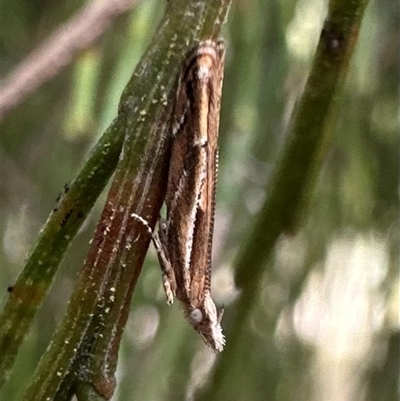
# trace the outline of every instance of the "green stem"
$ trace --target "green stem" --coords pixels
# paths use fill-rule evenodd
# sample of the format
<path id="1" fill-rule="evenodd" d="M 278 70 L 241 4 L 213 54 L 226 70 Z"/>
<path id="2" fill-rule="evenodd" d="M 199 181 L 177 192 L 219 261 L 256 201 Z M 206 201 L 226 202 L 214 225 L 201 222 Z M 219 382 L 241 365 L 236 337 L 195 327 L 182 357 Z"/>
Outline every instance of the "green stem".
<path id="1" fill-rule="evenodd" d="M 0 347 L 1 351 L 0 366 L 0 388 L 4 385 L 8 378 L 21 344 L 36 313 L 47 293 L 53 281 L 58 268 L 69 246 L 115 169 L 122 146 L 124 129 L 118 118 L 109 127 L 91 153 L 87 161 L 70 186 L 65 188 L 57 206 L 53 210 L 43 228 L 10 293 L 0 317 Z"/>
<path id="2" fill-rule="evenodd" d="M 302 97 L 293 118 L 286 145 L 283 150 L 267 189 L 268 197 L 262 209 L 255 218 L 255 225 L 236 263 L 236 283 L 241 295 L 235 306 L 235 312 L 228 322 L 227 333 L 227 345 L 222 358 L 218 359 L 215 372 L 209 385 L 200 398 L 206 400 L 235 399 L 235 395 L 240 393 L 242 366 L 238 366 L 240 359 L 239 349 L 252 338 L 248 328 L 249 317 L 257 301 L 263 276 L 268 266 L 267 262 L 280 235 L 295 233 L 305 215 L 307 206 L 316 184 L 316 180 L 332 139 L 333 127 L 340 103 L 340 97 L 356 42 L 363 14 L 369 0 L 332 0 L 329 5 L 329 11 L 321 35 L 309 77 Z M 232 375 L 236 380 L 230 380 L 227 375 Z M 277 361 L 271 361 L 271 365 Z"/>
<path id="3" fill-rule="evenodd" d="M 76 375 L 75 385 L 79 387 L 79 398 L 90 399 L 90 393 L 94 391 L 99 399 L 112 397 L 115 386 L 114 375 L 121 336 L 128 314 L 131 297 L 148 248 L 150 237 L 146 227 L 136 218 L 135 214 L 147 220 L 154 227 L 165 195 L 170 143 L 169 126 L 178 72 L 184 57 L 195 40 L 218 37 L 230 0 L 208 1 L 198 1 L 176 0 L 169 3 L 166 13 L 148 50 L 136 69 L 121 98 L 117 123 L 125 133 L 125 143 L 110 191 L 84 266 L 81 272 L 78 287 L 72 295 L 65 317 L 53 338 L 51 345 L 40 361 L 34 380 L 25 395 L 25 400 L 34 401 L 52 399 L 58 394 L 58 399 L 62 399 L 58 391 L 68 392 L 63 380 L 69 381 L 71 372 Z"/>

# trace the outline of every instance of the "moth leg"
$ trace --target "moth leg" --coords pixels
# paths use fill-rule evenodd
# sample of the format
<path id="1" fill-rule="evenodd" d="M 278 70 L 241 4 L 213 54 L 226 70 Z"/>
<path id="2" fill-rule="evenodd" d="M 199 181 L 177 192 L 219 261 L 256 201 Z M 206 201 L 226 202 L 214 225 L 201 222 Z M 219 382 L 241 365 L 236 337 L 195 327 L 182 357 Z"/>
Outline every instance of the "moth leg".
<path id="1" fill-rule="evenodd" d="M 147 220 L 135 213 L 132 213 L 130 216 L 140 221 L 147 229 L 150 235 L 155 248 L 157 253 L 162 272 L 163 285 L 167 300 L 168 305 L 173 303 L 173 299 L 176 293 L 176 288 L 177 288 L 175 276 L 168 254 L 167 238 L 166 229 L 166 224 L 164 220 L 160 218 L 159 221 L 159 227 L 158 234 L 153 231 L 149 224 Z"/>
<path id="2" fill-rule="evenodd" d="M 166 224 L 164 220 L 160 218 L 159 223 L 158 235 L 156 234 L 152 236 L 153 242 L 157 252 L 162 272 L 162 276 L 164 289 L 167 299 L 168 304 L 173 304 L 173 299 L 176 294 L 177 285 L 175 275 L 169 256 L 168 252 L 167 229 Z"/>

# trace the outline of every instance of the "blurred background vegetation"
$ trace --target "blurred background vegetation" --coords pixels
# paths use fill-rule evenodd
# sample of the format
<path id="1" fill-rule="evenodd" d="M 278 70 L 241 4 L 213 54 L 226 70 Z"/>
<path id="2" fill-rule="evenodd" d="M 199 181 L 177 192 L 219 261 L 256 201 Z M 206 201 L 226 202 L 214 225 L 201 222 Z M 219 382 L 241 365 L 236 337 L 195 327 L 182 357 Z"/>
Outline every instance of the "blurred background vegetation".
<path id="1" fill-rule="evenodd" d="M 397 2 L 370 0 L 341 101 L 341 110 L 334 128 L 334 140 L 319 176 L 318 185 L 302 227 L 296 235 L 281 237 L 263 280 L 262 291 L 251 318 L 252 341 L 242 343 L 243 371 L 225 376 L 234 383 L 236 374 L 240 374 L 241 391 L 237 393 L 237 400 L 376 400 L 389 401 L 398 399 L 399 349 L 399 231 L 398 185 L 399 163 L 399 11 Z M 286 135 L 290 116 L 304 86 L 326 12 L 326 2 L 315 0 L 238 0 L 233 2 L 223 36 L 228 44 L 220 132 L 220 167 L 213 261 L 213 295 L 219 305 L 224 305 L 227 323 L 237 295 L 231 267 L 255 221 L 254 217 L 266 198 L 266 184 Z M 164 9 L 164 1 L 138 1 L 128 12 L 118 17 L 94 45 L 82 52 L 53 79 L 43 85 L 4 118 L 1 124 L 1 296 L 5 298 L 8 285 L 14 282 L 21 266 L 64 185 L 75 176 L 92 146 L 116 115 L 119 96 L 150 40 Z M 161 400 L 194 399 L 197 390 L 208 378 L 215 358 L 184 320 L 178 306 L 168 307 L 161 287 L 160 272 L 154 251 L 151 247 L 136 288 L 120 354 L 116 400 Z M 18 358 L 13 377 L 5 388 L 4 400 L 19 399 L 64 312 L 105 200 L 105 191 L 69 250 L 50 293 L 34 322 Z M 3 78 L 32 50 L 79 10 L 84 2 L 15 1 L 1 0 L 1 74 Z"/>

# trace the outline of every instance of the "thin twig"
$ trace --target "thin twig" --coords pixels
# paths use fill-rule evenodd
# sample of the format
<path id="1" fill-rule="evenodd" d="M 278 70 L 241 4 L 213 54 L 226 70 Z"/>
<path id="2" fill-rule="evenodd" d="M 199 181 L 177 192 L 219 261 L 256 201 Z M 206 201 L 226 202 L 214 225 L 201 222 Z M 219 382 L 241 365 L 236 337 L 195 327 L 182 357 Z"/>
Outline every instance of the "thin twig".
<path id="1" fill-rule="evenodd" d="M 218 359 L 214 368 L 214 373 L 204 390 L 196 399 L 211 401 L 223 399 L 235 399 L 243 390 L 243 381 L 239 372 L 243 372 L 243 356 L 248 357 L 248 344 L 253 344 L 250 317 L 259 298 L 262 289 L 263 277 L 273 263 L 268 263 L 278 240 L 284 234 L 290 235 L 298 232 L 303 222 L 318 181 L 318 175 L 327 156 L 334 132 L 333 128 L 340 105 L 341 96 L 351 60 L 357 40 L 361 22 L 368 0 L 354 0 L 350 1 L 330 0 L 327 14 L 305 88 L 302 96 L 293 115 L 286 142 L 279 157 L 274 171 L 268 179 L 266 189 L 268 196 L 261 210 L 254 218 L 254 225 L 236 261 L 235 281 L 240 293 L 226 330 L 228 342 L 222 358 Z M 276 361 L 272 359 L 274 354 L 264 353 L 264 360 L 271 364 L 271 369 L 275 369 Z M 273 276 L 272 267 L 269 273 Z"/>
<path id="2" fill-rule="evenodd" d="M 59 27 L 52 35 L 33 51 L 0 82 L 1 91 L 0 98 L 0 122 L 4 119 L 11 110 L 15 108 L 21 103 L 34 91 L 41 85 L 55 76 L 76 57 L 78 53 L 92 45 L 107 29 L 114 19 L 131 8 L 138 0 L 97 0 L 89 3 L 66 23 Z"/>
<path id="3" fill-rule="evenodd" d="M 171 136 L 169 128 L 177 75 L 184 56 L 196 40 L 218 37 L 231 0 L 207 1 L 174 0 L 168 3 L 166 14 L 156 29 L 152 42 L 136 69 L 121 98 L 118 116 L 107 132 L 124 133 L 123 153 L 120 157 L 109 193 L 87 257 L 80 274 L 79 281 L 69 303 L 66 314 L 54 336 L 50 346 L 40 361 L 34 378 L 23 399 L 29 401 L 50 399 L 65 400 L 74 390 L 81 399 L 110 399 L 115 389 L 115 374 L 121 337 L 131 303 L 131 299 L 150 241 L 148 230 L 134 216 L 141 215 L 154 229 L 165 194 Z M 42 267 L 44 260 L 49 258 L 53 250 L 47 249 L 47 253 L 40 259 L 39 274 L 47 274 Z M 64 226 L 81 210 L 74 204 Z M 84 177 L 93 176 L 93 172 L 87 170 Z M 7 339 L 13 338 L 13 332 L 7 331 Z M 8 372 L 13 361 L 6 366 Z M 97 161 L 104 164 L 106 158 Z M 71 195 L 72 187 L 65 196 Z M 10 360 L 16 357 L 11 355 Z"/>

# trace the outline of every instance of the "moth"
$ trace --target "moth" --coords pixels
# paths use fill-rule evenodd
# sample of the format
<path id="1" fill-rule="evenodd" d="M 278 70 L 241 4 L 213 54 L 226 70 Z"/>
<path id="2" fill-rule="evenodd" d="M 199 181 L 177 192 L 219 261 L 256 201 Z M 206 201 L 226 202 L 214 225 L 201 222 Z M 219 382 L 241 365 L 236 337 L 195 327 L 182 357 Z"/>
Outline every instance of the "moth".
<path id="1" fill-rule="evenodd" d="M 220 106 L 224 64 L 225 47 L 223 41 L 206 40 L 198 43 L 188 54 L 184 61 L 179 79 L 172 119 L 172 146 L 166 197 L 166 219 L 160 219 L 158 225 L 158 234 L 152 236 L 162 271 L 163 283 L 168 303 L 172 303 L 175 296 L 181 303 L 187 320 L 213 350 L 222 351 L 225 344 L 225 340 L 220 323 L 223 311 L 218 312 L 210 293 L 211 281 L 211 261 L 218 162 L 218 137 Z"/>

